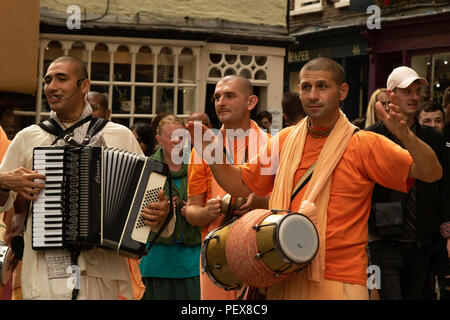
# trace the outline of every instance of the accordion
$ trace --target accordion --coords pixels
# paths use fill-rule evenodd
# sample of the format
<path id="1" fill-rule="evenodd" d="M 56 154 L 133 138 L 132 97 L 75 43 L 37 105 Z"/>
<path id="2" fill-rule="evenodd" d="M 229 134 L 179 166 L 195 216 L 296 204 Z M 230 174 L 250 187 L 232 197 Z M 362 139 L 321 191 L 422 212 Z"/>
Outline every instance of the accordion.
<path id="1" fill-rule="evenodd" d="M 149 202 L 158 202 L 158 193 L 164 186 L 168 172 L 167 164 L 140 155 L 117 149 L 100 147 L 82 147 L 64 146 L 62 147 L 35 147 L 33 153 L 33 169 L 46 176 L 45 185 L 38 198 L 33 204 L 32 215 L 32 248 L 36 250 L 51 249 L 86 250 L 95 246 L 112 250 L 123 256 L 138 258 L 146 254 L 146 244 L 149 237 L 151 227 L 146 225 L 140 213 Z"/>

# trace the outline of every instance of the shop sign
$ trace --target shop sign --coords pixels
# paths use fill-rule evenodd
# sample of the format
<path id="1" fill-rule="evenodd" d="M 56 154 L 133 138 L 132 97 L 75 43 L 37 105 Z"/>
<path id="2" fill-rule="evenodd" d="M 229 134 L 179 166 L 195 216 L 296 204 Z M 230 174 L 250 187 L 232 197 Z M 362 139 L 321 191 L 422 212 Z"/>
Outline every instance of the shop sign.
<path id="1" fill-rule="evenodd" d="M 357 43 L 344 46 L 323 48 L 304 50 L 293 51 L 289 52 L 288 61 L 290 63 L 307 61 L 315 58 L 322 57 L 334 58 L 339 57 L 356 56 L 361 55 L 366 53 L 367 43 Z"/>
<path id="2" fill-rule="evenodd" d="M 247 52 L 249 48 L 248 46 L 241 46 L 235 45 L 231 45 L 230 48 L 231 52 L 232 51 Z"/>

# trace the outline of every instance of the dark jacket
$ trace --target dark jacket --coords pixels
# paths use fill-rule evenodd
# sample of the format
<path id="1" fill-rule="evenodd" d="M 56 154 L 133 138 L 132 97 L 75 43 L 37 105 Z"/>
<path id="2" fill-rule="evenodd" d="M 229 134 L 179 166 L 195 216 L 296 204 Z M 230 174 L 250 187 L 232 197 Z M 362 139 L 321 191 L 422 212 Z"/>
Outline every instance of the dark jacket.
<path id="1" fill-rule="evenodd" d="M 446 139 L 446 141 L 450 143 L 450 124 L 448 124 L 444 127 L 443 132 L 443 133 Z"/>
<path id="2" fill-rule="evenodd" d="M 416 227 L 415 241 L 425 244 L 439 237 L 439 225 L 450 220 L 449 169 L 449 148 L 446 147 L 446 142 L 444 136 L 438 131 L 430 126 L 421 126 L 415 118 L 415 135 L 432 148 L 436 154 L 440 162 L 443 169 L 443 178 L 433 183 L 428 183 L 418 180 L 414 181 L 416 202 L 415 209 L 416 220 L 415 229 Z M 376 184 L 373 192 L 372 201 L 372 208 L 369 220 L 369 230 L 370 234 L 380 236 L 375 224 L 376 217 L 375 212 L 377 202 L 384 202 L 402 201 L 403 215 L 405 214 L 405 202 L 408 197 L 408 194 L 389 189 Z M 386 127 L 383 122 L 379 122 L 365 129 L 385 136 L 401 146 L 399 139 L 392 134 Z M 394 239 L 405 239 L 405 227 L 403 227 L 400 234 L 391 237 Z"/>

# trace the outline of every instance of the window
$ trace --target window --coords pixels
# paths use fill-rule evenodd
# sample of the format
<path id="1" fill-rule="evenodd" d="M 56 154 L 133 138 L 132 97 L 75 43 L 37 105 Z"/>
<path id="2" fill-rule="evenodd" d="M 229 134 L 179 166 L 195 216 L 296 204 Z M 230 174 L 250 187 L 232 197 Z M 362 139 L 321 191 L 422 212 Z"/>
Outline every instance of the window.
<path id="1" fill-rule="evenodd" d="M 44 87 L 43 77 L 51 61 L 62 55 L 75 56 L 85 63 L 91 84 L 91 91 L 97 91 L 105 94 L 108 99 L 108 105 L 111 111 L 111 120 L 129 126 L 139 121 L 149 122 L 160 112 L 170 112 L 185 118 L 195 111 L 211 111 L 210 117 L 215 116 L 214 106 L 210 107 L 211 88 L 223 77 L 228 74 L 241 75 L 251 81 L 259 98 L 258 107 L 264 109 L 279 106 L 283 89 L 283 77 L 285 48 L 216 43 L 192 40 L 110 37 L 87 35 L 55 34 L 40 34 L 37 88 L 34 103 L 30 103 L 14 110 L 14 114 L 22 127 L 48 119 L 51 110 L 48 105 L 43 91 Z"/>
<path id="2" fill-rule="evenodd" d="M 323 10 L 322 1 L 320 0 L 294 0 L 294 10 L 290 10 L 290 15 L 296 15 L 309 13 L 321 11 Z"/>
<path id="3" fill-rule="evenodd" d="M 450 84 L 450 52 L 444 52 L 442 53 L 435 53 L 420 55 L 414 55 L 411 59 L 411 66 L 419 75 L 427 80 L 430 85 L 426 88 L 422 87 L 422 94 L 425 99 L 437 100 L 442 103 L 443 94 L 445 90 Z"/>
<path id="4" fill-rule="evenodd" d="M 208 80 L 214 80 L 216 81 L 225 76 L 230 75 L 238 75 L 248 79 L 253 83 L 264 82 L 268 81 L 267 70 L 268 61 L 267 56 L 248 54 L 235 54 L 209 53 L 208 70 Z"/>
<path id="5" fill-rule="evenodd" d="M 334 2 L 334 4 L 335 8 L 339 8 L 349 6 L 350 4 L 350 0 L 338 0 Z"/>
<path id="6" fill-rule="evenodd" d="M 62 55 L 69 55 L 74 56 L 85 62 L 91 82 L 91 91 L 98 91 L 107 95 L 112 120 L 128 126 L 139 120 L 153 118 L 157 113 L 162 112 L 172 113 L 183 116 L 188 116 L 193 112 L 198 101 L 198 62 L 200 50 L 200 45 L 185 44 L 181 41 L 154 40 L 130 39 L 113 39 L 107 40 L 103 37 L 87 36 L 82 39 L 78 36 L 73 38 L 69 35 L 41 35 L 40 46 L 38 90 L 35 109 L 19 110 L 15 114 L 35 118 L 35 122 L 39 122 L 49 116 L 50 110 L 43 91 L 43 76 L 52 60 Z"/>

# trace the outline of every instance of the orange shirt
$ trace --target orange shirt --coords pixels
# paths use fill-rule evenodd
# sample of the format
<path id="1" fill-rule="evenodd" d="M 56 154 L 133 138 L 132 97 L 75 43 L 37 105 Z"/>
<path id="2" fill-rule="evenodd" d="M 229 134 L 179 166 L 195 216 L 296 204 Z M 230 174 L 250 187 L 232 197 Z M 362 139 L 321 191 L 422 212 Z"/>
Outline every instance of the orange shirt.
<path id="1" fill-rule="evenodd" d="M 4 131 L 0 125 L 0 163 L 8 147 L 11 142 L 7 137 L 6 133 Z M 9 282 L 4 286 L 0 285 L 0 300 L 6 299 L 10 300 L 11 298 L 12 290 L 12 286 L 11 288 L 12 283 L 11 281 L 7 281 Z M 0 224 L 6 223 L 4 224 L 7 225 L 7 231 L 9 228 L 9 224 L 13 213 L 12 209 L 8 211 L 3 213 L 0 213 Z M 0 240 L 4 240 L 3 238 Z"/>
<path id="2" fill-rule="evenodd" d="M 4 131 L 0 125 L 0 163 L 8 147 L 11 142 Z"/>
<path id="3" fill-rule="evenodd" d="M 224 197 L 227 192 L 222 189 L 215 180 L 210 169 L 208 164 L 192 149 L 188 167 L 188 195 L 189 197 L 205 193 L 206 195 L 205 202 L 212 198 L 219 196 Z M 257 135 L 245 138 L 245 143 L 239 143 L 235 138 L 233 144 L 233 155 L 228 149 L 229 143 L 224 143 L 227 147 L 227 158 L 230 163 L 241 164 L 256 156 L 259 150 L 260 146 L 263 146 L 271 136 L 262 131 L 254 121 L 251 121 L 251 129 L 252 129 L 259 133 Z M 202 228 L 202 239 L 204 239 L 208 233 L 222 225 L 222 222 L 225 217 L 224 214 L 217 219 L 206 226 Z M 252 144 L 253 145 L 249 146 L 249 139 Z"/>
<path id="4" fill-rule="evenodd" d="M 347 148 L 333 173 L 332 177 L 327 216 L 325 271 L 324 275 L 326 279 L 366 285 L 367 275 L 367 258 L 365 247 L 368 241 L 368 223 L 371 199 L 374 183 L 378 183 L 392 189 L 407 192 L 412 183 L 412 179 L 408 179 L 409 170 L 412 163 L 412 159 L 408 152 L 385 137 L 372 132 L 360 131 L 353 135 Z M 262 167 L 258 160 L 256 164 L 247 164 L 241 165 L 242 180 L 256 195 L 263 195 L 272 190 L 275 175 L 260 175 Z M 321 150 L 326 141 L 326 138 L 314 138 L 308 135 L 306 141 L 301 162 L 292 180 L 285 182 L 295 185 L 319 156 Z M 297 195 L 290 206 L 290 211 L 297 211 L 300 206 L 306 186 Z M 287 136 L 294 127 L 289 127 L 278 134 L 280 151 Z M 273 137 L 268 145 L 267 152 L 270 157 L 271 144 L 277 139 Z"/>
<path id="5" fill-rule="evenodd" d="M 193 148 L 191 153 L 190 160 L 188 167 L 188 196 L 193 196 L 205 193 L 206 195 L 205 202 L 212 198 L 219 196 L 223 197 L 227 194 L 216 181 L 213 176 L 209 166 L 204 160 L 199 164 L 195 162 L 195 157 L 199 157 L 198 156 Z M 221 216 L 202 228 L 202 240 L 206 237 L 209 232 L 221 226 L 225 216 L 221 214 Z M 238 144 L 234 143 L 233 163 L 244 163 L 245 158 L 243 156 L 244 152 L 238 152 Z M 248 137 L 245 141 L 245 146 L 247 149 L 248 143 Z M 241 159 L 238 158 L 238 153 L 241 157 Z"/>
<path id="6" fill-rule="evenodd" d="M 226 193 L 218 184 L 214 178 L 208 164 L 199 157 L 193 148 L 191 154 L 188 169 L 188 196 L 193 196 L 205 193 L 206 197 L 205 201 L 210 199 L 219 195 L 223 197 Z M 233 142 L 233 156 L 228 150 L 228 160 L 234 163 L 244 163 L 246 158 L 251 158 L 254 149 L 256 156 L 260 146 L 265 144 L 269 135 L 259 130 L 257 124 L 251 120 L 251 128 L 258 131 L 260 135 L 256 140 L 256 148 L 254 144 L 249 147 L 249 139 L 245 138 L 245 144 Z M 236 299 L 237 291 L 227 291 L 220 288 L 212 282 L 206 274 L 201 269 L 200 276 L 201 300 L 232 300 Z M 225 215 L 221 216 L 202 228 L 202 240 L 213 230 L 221 226 Z"/>
<path id="7" fill-rule="evenodd" d="M 213 178 L 211 171 L 208 164 L 203 161 L 199 164 L 195 163 L 194 160 L 195 157 L 200 157 L 196 153 L 194 149 L 192 149 L 189 162 L 188 169 L 188 196 L 193 196 L 201 194 L 206 193 L 206 201 L 212 198 L 211 191 L 211 181 Z"/>

